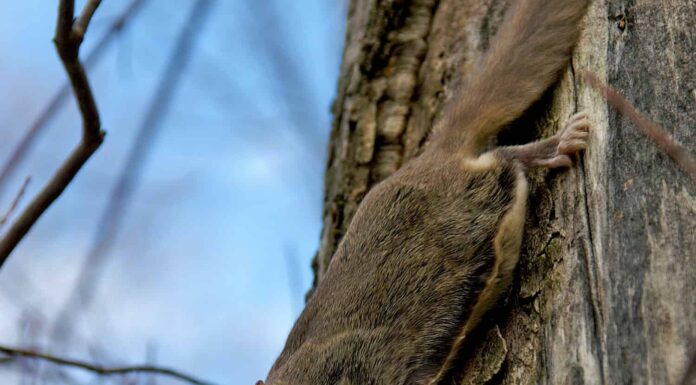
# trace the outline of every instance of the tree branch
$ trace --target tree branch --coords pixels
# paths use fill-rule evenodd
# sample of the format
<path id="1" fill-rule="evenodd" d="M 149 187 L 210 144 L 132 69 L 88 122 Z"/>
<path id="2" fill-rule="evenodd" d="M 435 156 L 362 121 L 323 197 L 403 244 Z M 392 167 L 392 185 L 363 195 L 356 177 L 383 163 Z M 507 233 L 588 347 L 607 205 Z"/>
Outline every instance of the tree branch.
<path id="1" fill-rule="evenodd" d="M 86 139 L 101 142 L 103 134 L 101 130 L 99 115 L 89 82 L 83 67 L 79 60 L 79 49 L 83 40 L 77 38 L 72 32 L 72 14 L 67 15 L 66 10 L 72 11 L 74 7 L 74 0 L 61 0 L 61 4 L 59 12 L 58 23 L 54 40 L 55 45 L 64 67 L 69 77 L 80 110 L 83 118 L 83 141 Z M 88 7 L 94 2 L 89 2 L 86 7 Z"/>
<path id="2" fill-rule="evenodd" d="M 8 160 L 0 172 L 0 196 L 2 196 L 3 190 L 21 162 L 26 156 L 34 143 L 36 139 L 51 120 L 59 111 L 68 99 L 71 94 L 70 82 L 66 81 L 52 98 L 48 104 L 31 124 L 22 138 L 14 149 Z M 114 40 L 118 33 L 124 29 L 126 22 L 132 18 L 135 13 L 141 9 L 145 0 L 133 0 L 125 9 L 111 24 L 109 28 L 106 32 L 95 45 L 91 52 L 89 52 L 83 62 L 83 66 L 88 69 L 101 58 L 103 54 Z"/>
<path id="3" fill-rule="evenodd" d="M 52 355 L 0 345 L 0 352 L 6 355 L 10 358 L 23 357 L 38 359 L 51 362 L 56 364 L 78 368 L 93 372 L 100 375 L 123 375 L 131 373 L 149 373 L 162 375 L 172 377 L 196 385 L 214 385 L 213 383 L 201 380 L 189 375 L 173 369 L 148 365 L 119 367 L 107 367 L 100 365 L 77 360 L 68 359 Z"/>
<path id="4" fill-rule="evenodd" d="M 25 209 L 12 225 L 5 236 L 0 241 L 0 268 L 9 255 L 43 213 L 61 194 L 86 162 L 102 143 L 104 134 L 101 128 L 98 110 L 86 74 L 78 56 L 81 40 L 76 40 L 71 33 L 73 24 L 74 6 L 74 0 L 61 0 L 59 8 L 56 30 L 56 34 L 54 39 L 55 45 L 71 83 L 82 117 L 83 124 L 81 141 L 43 189 Z M 89 2 L 87 6 L 96 6 Z"/>
<path id="5" fill-rule="evenodd" d="M 26 189 L 31 179 L 30 177 L 27 177 L 15 197 L 10 206 L 4 215 L 0 219 L 0 228 L 7 222 L 14 211 L 17 207 L 21 199 L 26 191 Z"/>
<path id="6" fill-rule="evenodd" d="M 140 126 L 132 146 L 129 150 L 126 159 L 111 193 L 106 207 L 102 213 L 96 228 L 94 241 L 88 252 L 85 262 L 78 276 L 74 289 L 62 309 L 58 312 L 51 336 L 54 345 L 65 345 L 71 336 L 76 317 L 90 306 L 96 292 L 95 287 L 99 281 L 109 252 L 113 246 L 141 177 L 143 168 L 162 125 L 163 120 L 185 73 L 200 32 L 209 15 L 214 2 L 210 0 L 197 0 L 192 6 L 189 15 L 178 36 L 165 70 L 157 86 L 150 105 Z"/>
<path id="7" fill-rule="evenodd" d="M 79 17 L 75 22 L 72 28 L 72 32 L 73 38 L 77 40 L 82 41 L 92 17 L 100 4 L 102 0 L 90 0 L 84 7 Z"/>

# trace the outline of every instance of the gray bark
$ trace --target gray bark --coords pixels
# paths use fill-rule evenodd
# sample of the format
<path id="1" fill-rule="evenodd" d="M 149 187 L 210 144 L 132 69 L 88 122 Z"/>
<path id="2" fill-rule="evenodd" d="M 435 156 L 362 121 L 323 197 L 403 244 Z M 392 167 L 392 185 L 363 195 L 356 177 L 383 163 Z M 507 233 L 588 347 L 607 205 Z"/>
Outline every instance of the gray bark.
<path id="1" fill-rule="evenodd" d="M 588 110 L 596 123 L 588 150 L 571 170 L 558 172 L 538 171 L 530 173 L 530 207 L 518 273 L 506 307 L 492 314 L 482 329 L 482 336 L 462 363 L 463 384 L 678 384 L 695 350 L 696 334 L 696 208 L 695 187 L 667 156 L 606 105 L 605 101 L 574 74 L 580 70 L 591 70 L 632 101 L 637 108 L 653 118 L 690 150 L 696 143 L 696 65 L 696 3 L 691 0 L 607 0 L 594 2 L 587 18 L 585 32 L 560 83 L 500 140 L 518 141 L 551 135 L 573 111 Z M 369 188 L 418 152 L 443 103 L 485 49 L 509 2 L 501 0 L 353 0 L 350 6 L 345 50 L 336 100 L 325 189 L 324 229 L 314 266 L 319 281 L 358 204 Z"/>

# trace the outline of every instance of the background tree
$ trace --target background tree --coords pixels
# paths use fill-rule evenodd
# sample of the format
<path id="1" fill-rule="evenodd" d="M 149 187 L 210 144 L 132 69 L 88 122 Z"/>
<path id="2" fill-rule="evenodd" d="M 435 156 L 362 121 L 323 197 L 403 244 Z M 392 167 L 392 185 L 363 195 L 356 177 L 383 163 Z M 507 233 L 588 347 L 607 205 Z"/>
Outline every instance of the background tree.
<path id="1" fill-rule="evenodd" d="M 552 134 L 575 111 L 588 110 L 596 125 L 587 151 L 571 170 L 559 172 L 539 170 L 530 174 L 530 207 L 518 275 L 506 307 L 480 328 L 481 336 L 461 362 L 462 384 L 678 384 L 695 352 L 696 286 L 696 204 L 694 183 L 670 159 L 611 108 L 577 75 L 582 70 L 594 72 L 655 120 L 690 150 L 696 142 L 696 80 L 692 55 L 696 50 L 696 3 L 688 0 L 652 1 L 595 1 L 586 20 L 585 32 L 560 83 L 513 126 L 518 127 L 499 138 L 502 143 L 517 143 Z M 334 118 L 327 169 L 321 247 L 314 261 L 315 283 L 320 279 L 358 204 L 370 187 L 396 170 L 404 162 L 417 155 L 443 103 L 485 49 L 510 1 L 496 0 L 399 0 L 391 1 L 353 0 L 350 4 L 346 42 L 337 97 L 333 107 Z"/>

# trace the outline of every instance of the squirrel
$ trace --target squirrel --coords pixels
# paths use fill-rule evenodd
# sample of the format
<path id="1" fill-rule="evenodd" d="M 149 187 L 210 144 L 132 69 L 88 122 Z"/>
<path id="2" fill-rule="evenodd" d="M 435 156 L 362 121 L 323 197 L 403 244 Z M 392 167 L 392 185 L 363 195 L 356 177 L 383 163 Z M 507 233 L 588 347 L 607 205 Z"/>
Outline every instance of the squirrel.
<path id="1" fill-rule="evenodd" d="M 464 342 L 484 316 L 508 290 L 519 256 L 525 220 L 528 189 L 524 171 L 532 167 L 558 168 L 572 166 L 572 155 L 586 148 L 591 123 L 586 113 L 572 115 L 561 131 L 552 137 L 524 145 L 488 148 L 489 142 L 506 126 L 522 115 L 556 80 L 569 61 L 590 0 L 517 0 L 509 9 L 488 50 L 442 110 L 422 153 L 371 189 L 361 203 L 335 253 L 324 276 L 291 331 L 284 349 L 270 370 L 265 385 L 437 385 L 449 377 Z"/>

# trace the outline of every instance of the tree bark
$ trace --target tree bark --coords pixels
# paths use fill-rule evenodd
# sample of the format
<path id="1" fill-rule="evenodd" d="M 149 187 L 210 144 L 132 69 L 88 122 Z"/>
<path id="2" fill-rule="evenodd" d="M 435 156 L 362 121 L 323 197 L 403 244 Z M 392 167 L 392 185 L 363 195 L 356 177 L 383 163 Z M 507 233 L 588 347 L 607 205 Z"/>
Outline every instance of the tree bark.
<path id="1" fill-rule="evenodd" d="M 460 366 L 462 384 L 678 384 L 696 349 L 696 283 L 696 187 L 672 161 L 614 111 L 575 74 L 582 69 L 594 72 L 659 123 L 689 150 L 696 144 L 696 74 L 693 57 L 696 50 L 696 3 L 691 0 L 597 0 L 590 9 L 582 38 L 561 81 L 499 140 L 516 143 L 550 135 L 575 111 L 588 110 L 595 124 L 588 149 L 571 170 L 531 172 L 529 212 L 517 276 L 506 305 L 490 316 Z M 498 0 L 352 0 L 349 8 L 347 36 L 336 101 L 325 186 L 324 228 L 314 265 L 316 281 L 320 280 L 355 210 L 368 189 L 418 153 L 445 100 L 486 49 L 510 1 Z"/>

